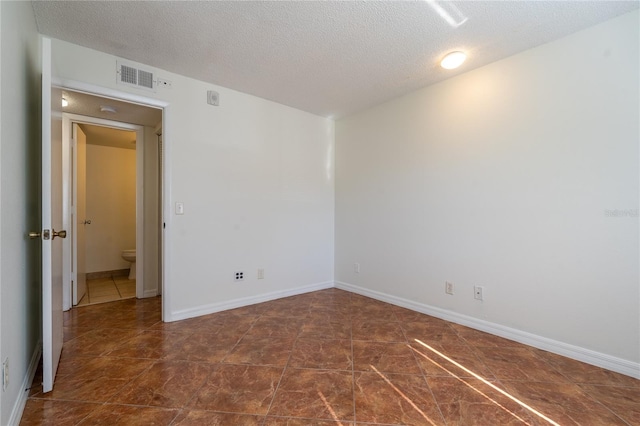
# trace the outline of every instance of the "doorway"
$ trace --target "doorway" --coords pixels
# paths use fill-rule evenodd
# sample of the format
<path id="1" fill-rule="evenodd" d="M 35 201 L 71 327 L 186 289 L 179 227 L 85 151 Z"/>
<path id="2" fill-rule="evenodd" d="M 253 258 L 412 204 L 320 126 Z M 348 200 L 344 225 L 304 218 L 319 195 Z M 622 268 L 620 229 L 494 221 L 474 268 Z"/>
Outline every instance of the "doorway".
<path id="1" fill-rule="evenodd" d="M 136 254 L 136 203 L 136 177 L 139 172 L 136 165 L 137 145 L 143 144 L 144 138 L 139 138 L 137 131 L 73 122 L 72 127 L 74 157 L 72 167 L 76 208 L 72 212 L 72 225 L 76 240 L 71 243 L 77 249 L 76 264 L 72 266 L 72 306 L 81 306 L 135 297 L 138 293 L 137 284 L 145 279 L 138 272 Z"/>
<path id="2" fill-rule="evenodd" d="M 91 297 L 87 292 L 86 279 L 107 278 L 106 282 L 114 280 L 114 289 L 119 296 L 131 294 L 131 285 L 135 285 L 135 298 L 153 297 L 161 293 L 162 258 L 160 254 L 162 235 L 161 228 L 162 216 L 158 201 L 162 192 L 162 179 L 159 173 L 161 157 L 156 129 L 162 128 L 162 110 L 154 108 L 64 89 L 63 97 L 67 106 L 63 108 L 63 147 L 68 164 L 63 166 L 67 180 L 64 186 L 67 190 L 64 199 L 66 227 L 72 233 L 65 248 L 65 260 L 63 303 L 65 311 Z M 94 302 L 107 301 L 102 295 L 93 293 Z M 130 268 L 133 275 L 131 280 L 126 279 Z"/>

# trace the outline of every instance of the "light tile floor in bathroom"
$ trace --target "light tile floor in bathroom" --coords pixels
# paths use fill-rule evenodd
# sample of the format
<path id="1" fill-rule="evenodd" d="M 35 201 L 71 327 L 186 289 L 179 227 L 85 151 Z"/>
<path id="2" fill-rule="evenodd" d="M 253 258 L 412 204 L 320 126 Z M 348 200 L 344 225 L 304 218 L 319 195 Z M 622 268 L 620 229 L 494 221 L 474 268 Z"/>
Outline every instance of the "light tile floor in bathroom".
<path id="1" fill-rule="evenodd" d="M 53 392 L 41 393 L 41 373 L 37 373 L 22 419 L 21 425 L 259 425 L 263 426 L 396 425 L 640 425 L 640 381 L 498 337 L 341 290 L 329 289 L 172 323 L 160 322 L 160 298 L 132 299 L 72 309 L 64 314 L 64 346 Z"/>
<path id="2" fill-rule="evenodd" d="M 124 299 L 136 297 L 136 280 L 129 280 L 127 276 L 113 276 L 108 278 L 102 278 L 87 280 L 87 291 L 84 296 L 80 301 L 77 306 L 82 306 L 99 303 L 109 302 Z"/>

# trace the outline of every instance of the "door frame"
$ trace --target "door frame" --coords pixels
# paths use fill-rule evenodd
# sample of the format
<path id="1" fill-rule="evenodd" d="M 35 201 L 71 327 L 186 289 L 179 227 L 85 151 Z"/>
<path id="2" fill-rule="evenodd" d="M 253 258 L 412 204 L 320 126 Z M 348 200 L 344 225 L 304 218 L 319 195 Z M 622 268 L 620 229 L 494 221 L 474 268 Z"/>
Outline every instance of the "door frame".
<path id="1" fill-rule="evenodd" d="M 171 168 L 172 112 L 171 104 L 166 101 L 142 96 L 74 80 L 63 80 L 54 78 L 51 86 L 88 94 L 160 109 L 162 110 L 162 125 L 163 143 L 162 172 L 161 180 L 163 205 L 162 210 L 163 223 L 162 228 L 162 272 L 161 276 L 162 310 L 162 320 L 168 322 L 173 320 L 170 307 L 172 296 L 171 267 L 171 243 L 172 239 L 171 224 L 171 181 Z"/>
<path id="2" fill-rule="evenodd" d="M 73 124 L 85 124 L 136 132 L 136 298 L 144 298 L 144 157 L 145 134 L 143 126 L 122 122 L 69 113 L 62 113 L 63 163 L 63 225 L 71 234 L 71 238 L 64 241 L 64 255 L 65 259 L 63 273 L 63 309 L 67 310 L 73 307 L 73 283 L 77 283 L 77 270 L 74 270 L 73 265 L 77 265 L 77 233 L 78 221 L 75 203 L 77 199 L 77 156 L 72 129 Z"/>

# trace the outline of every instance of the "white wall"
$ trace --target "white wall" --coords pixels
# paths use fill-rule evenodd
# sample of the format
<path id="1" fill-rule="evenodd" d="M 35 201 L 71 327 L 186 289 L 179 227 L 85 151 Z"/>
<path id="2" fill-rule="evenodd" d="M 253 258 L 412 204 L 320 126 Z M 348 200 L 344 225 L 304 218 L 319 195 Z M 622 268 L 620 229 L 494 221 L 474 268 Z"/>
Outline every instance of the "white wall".
<path id="1" fill-rule="evenodd" d="M 39 124 L 40 68 L 36 27 L 30 2 L 13 2 L 1 1 L 0 6 L 0 77 L 0 182 L 0 250 L 2 254 L 0 265 L 0 360 L 9 359 L 9 386 L 7 390 L 0 392 L 0 424 L 5 425 L 19 420 L 26 396 L 24 390 L 28 381 L 30 363 L 37 352 L 40 335 L 40 263 L 39 241 L 27 239 L 28 232 L 40 228 L 38 188 L 40 184 L 40 174 L 29 174 L 40 169 L 39 140 Z"/>
<path id="2" fill-rule="evenodd" d="M 639 99 L 638 12 L 633 13 L 467 73 L 337 122 L 336 127 L 336 281 L 494 323 L 637 363 L 640 359 L 639 296 L 639 151 Z M 485 286 L 484 302 L 473 300 L 473 285 Z M 455 283 L 455 296 L 444 294 L 445 280 Z M 609 217 L 607 210 L 627 211 L 627 217 Z M 354 273 L 353 262 L 360 262 L 361 274 Z"/>
<path id="3" fill-rule="evenodd" d="M 86 273 L 126 269 L 131 265 L 121 257 L 122 250 L 136 249 L 136 150 L 129 149 L 92 145 L 89 137 L 86 152 L 86 205 L 87 219 L 91 219 L 91 225 L 86 225 Z"/>
<path id="4" fill-rule="evenodd" d="M 185 215 L 166 217 L 170 256 L 167 263 L 169 294 L 169 320 L 205 312 L 242 299 L 292 291 L 314 285 L 330 285 L 333 281 L 333 187 L 333 121 L 258 98 L 159 70 L 156 75 L 172 81 L 172 89 L 159 89 L 156 94 L 116 84 L 116 57 L 64 42 L 53 40 L 54 68 L 58 77 L 163 100 L 170 104 L 164 136 L 170 176 L 167 189 L 171 207 L 176 202 L 184 203 Z M 217 90 L 220 94 L 221 106 L 215 107 L 206 104 L 206 90 Z M 242 283 L 234 283 L 234 271 L 244 270 L 247 275 Z M 265 280 L 256 280 L 257 268 L 265 269 Z"/>

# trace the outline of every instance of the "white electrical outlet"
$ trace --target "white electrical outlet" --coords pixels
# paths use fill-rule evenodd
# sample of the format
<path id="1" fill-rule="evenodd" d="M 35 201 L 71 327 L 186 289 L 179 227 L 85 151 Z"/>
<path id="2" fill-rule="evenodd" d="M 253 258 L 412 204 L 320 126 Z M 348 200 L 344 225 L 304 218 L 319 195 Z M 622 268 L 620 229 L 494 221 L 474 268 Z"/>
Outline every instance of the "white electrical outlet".
<path id="1" fill-rule="evenodd" d="M 257 272 L 257 278 L 260 279 L 264 279 L 264 269 L 258 269 Z"/>
<path id="2" fill-rule="evenodd" d="M 354 263 L 354 272 L 356 273 L 360 273 L 360 264 L 358 263 Z"/>
<path id="3" fill-rule="evenodd" d="M 445 293 L 451 295 L 455 294 L 454 293 L 454 284 L 451 282 L 446 281 L 445 284 Z"/>
<path id="4" fill-rule="evenodd" d="M 477 300 L 483 300 L 483 295 L 484 287 L 480 286 L 474 286 L 474 298 Z"/>
<path id="5" fill-rule="evenodd" d="M 10 359 L 6 358 L 2 365 L 2 382 L 3 392 L 4 390 L 5 392 L 9 385 L 9 360 Z"/>

